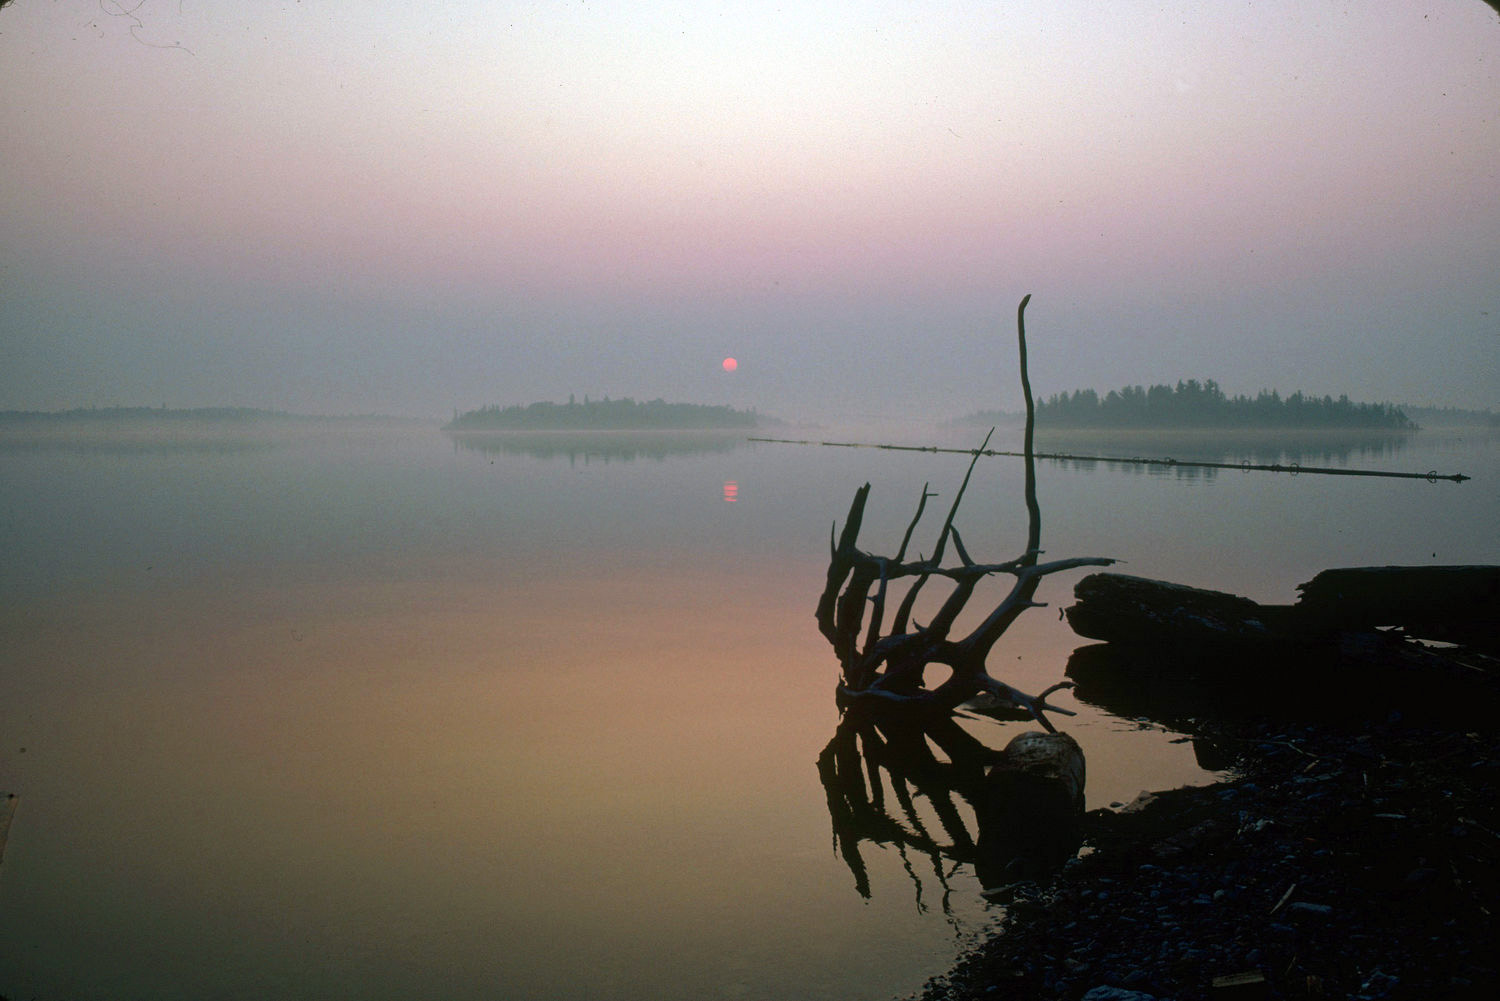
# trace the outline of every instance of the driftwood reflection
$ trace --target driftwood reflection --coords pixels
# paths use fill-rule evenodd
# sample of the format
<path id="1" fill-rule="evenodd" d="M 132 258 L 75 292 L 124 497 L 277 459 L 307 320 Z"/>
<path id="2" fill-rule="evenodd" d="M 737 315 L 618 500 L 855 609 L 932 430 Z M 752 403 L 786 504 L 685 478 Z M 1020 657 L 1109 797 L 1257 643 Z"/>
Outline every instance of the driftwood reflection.
<path id="1" fill-rule="evenodd" d="M 857 893 L 871 897 L 870 875 L 862 851 L 865 842 L 896 850 L 914 886 L 918 907 L 926 909 L 929 881 L 937 886 L 942 910 L 948 913 L 952 878 L 963 865 L 970 865 L 987 890 L 1041 877 L 1061 867 L 1081 846 L 1083 753 L 1069 736 L 1031 731 L 1017 735 L 1003 750 L 993 748 L 967 730 L 953 714 L 933 714 L 919 718 L 884 707 L 857 705 L 849 708 L 817 762 L 832 821 L 834 846 L 853 876 Z"/>
<path id="2" fill-rule="evenodd" d="M 981 797 L 985 766 L 1000 756 L 961 728 L 951 715 L 921 720 L 889 713 L 879 714 L 871 707 L 856 707 L 846 713 L 818 760 L 819 775 L 826 793 L 833 829 L 834 846 L 854 875 L 856 890 L 867 899 L 871 894 L 869 874 L 861 852 L 862 841 L 896 849 L 916 888 L 918 906 L 924 906 L 924 874 L 937 883 L 946 913 L 953 865 L 974 863 L 978 832 L 970 829 L 974 803 Z M 946 759 L 939 758 L 933 747 L 942 748 Z M 960 801 L 968 807 L 968 818 L 959 807 Z M 919 798 L 927 804 L 928 810 L 919 809 Z"/>

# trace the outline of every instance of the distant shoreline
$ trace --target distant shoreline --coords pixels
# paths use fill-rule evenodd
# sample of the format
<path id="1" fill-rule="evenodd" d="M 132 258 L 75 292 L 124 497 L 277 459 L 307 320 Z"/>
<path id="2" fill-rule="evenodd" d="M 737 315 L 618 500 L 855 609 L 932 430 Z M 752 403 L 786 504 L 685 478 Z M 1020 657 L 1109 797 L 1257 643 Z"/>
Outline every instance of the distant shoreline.
<path id="1" fill-rule="evenodd" d="M 191 424 L 233 427 L 272 424 L 347 423 L 359 422 L 436 425 L 435 419 L 407 418 L 376 414 L 348 415 L 313 415 L 244 407 L 165 408 L 137 407 L 92 407 L 53 411 L 0 410 L 0 429 L 80 427 L 130 427 Z"/>

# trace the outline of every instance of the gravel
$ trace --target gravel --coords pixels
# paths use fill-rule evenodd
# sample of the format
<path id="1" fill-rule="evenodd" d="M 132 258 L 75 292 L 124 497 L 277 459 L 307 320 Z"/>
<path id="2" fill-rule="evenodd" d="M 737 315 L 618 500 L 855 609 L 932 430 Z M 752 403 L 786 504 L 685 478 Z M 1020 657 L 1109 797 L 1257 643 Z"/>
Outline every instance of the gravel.
<path id="1" fill-rule="evenodd" d="M 1233 781 L 1154 794 L 1119 811 L 1094 811 L 1087 815 L 1085 851 L 1045 884 L 1019 884 L 1000 896 L 1005 916 L 998 933 L 915 996 L 925 1001 L 1032 998 L 1138 1001 L 1277 998 L 1421 999 L 1491 997 L 1497 980 L 1497 858 L 1500 854 L 1500 720 L 1470 703 L 1461 726 L 1443 725 L 1440 712 L 1390 713 L 1381 721 L 1244 719 L 1199 725 L 1197 740 L 1236 763 Z"/>

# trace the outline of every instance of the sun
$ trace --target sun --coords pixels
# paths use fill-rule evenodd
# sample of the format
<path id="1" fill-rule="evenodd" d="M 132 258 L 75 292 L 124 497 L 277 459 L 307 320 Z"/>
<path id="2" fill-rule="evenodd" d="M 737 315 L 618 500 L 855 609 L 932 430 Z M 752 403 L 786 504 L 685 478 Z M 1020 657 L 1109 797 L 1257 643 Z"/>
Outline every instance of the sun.
<path id="1" fill-rule="evenodd" d="M 727 357 L 723 360 L 722 365 L 723 369 L 727 372 L 732 372 L 736 370 L 738 366 L 737 360 L 733 357 Z"/>

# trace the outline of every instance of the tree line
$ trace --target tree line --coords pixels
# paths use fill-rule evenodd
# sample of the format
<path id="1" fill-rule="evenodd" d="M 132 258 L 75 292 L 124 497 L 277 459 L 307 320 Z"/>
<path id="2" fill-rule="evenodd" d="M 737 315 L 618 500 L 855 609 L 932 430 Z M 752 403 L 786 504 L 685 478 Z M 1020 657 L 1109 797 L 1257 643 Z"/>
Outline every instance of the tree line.
<path id="1" fill-rule="evenodd" d="M 1064 427 L 1203 427 L 1381 429 L 1406 430 L 1416 426 L 1400 408 L 1389 404 L 1354 403 L 1346 396 L 1308 396 L 1299 391 L 1283 398 L 1277 391 L 1262 390 L 1257 396 L 1227 396 L 1215 381 L 1190 379 L 1174 385 L 1129 386 L 1100 395 L 1092 389 L 1056 394 L 1036 405 L 1036 419 L 1039 426 Z"/>
<path id="2" fill-rule="evenodd" d="M 560 430 L 615 430 L 748 428 L 757 426 L 755 411 L 738 411 L 731 407 L 667 402 L 660 399 L 639 403 L 630 398 L 576 401 L 571 395 L 566 405 L 548 401 L 504 407 L 493 405 L 459 414 L 445 428 L 449 430 L 510 430 L 533 429 Z"/>

